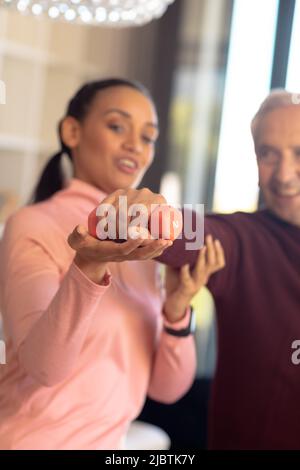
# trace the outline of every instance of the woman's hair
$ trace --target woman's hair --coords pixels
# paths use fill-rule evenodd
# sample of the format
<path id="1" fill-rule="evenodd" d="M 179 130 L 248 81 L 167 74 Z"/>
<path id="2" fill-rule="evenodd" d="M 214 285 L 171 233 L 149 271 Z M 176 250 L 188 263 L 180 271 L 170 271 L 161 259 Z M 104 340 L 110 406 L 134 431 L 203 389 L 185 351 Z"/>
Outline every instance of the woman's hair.
<path id="1" fill-rule="evenodd" d="M 140 92 L 154 102 L 148 90 L 138 82 L 125 79 L 112 78 L 103 80 L 90 82 L 83 85 L 77 92 L 69 102 L 67 108 L 65 116 L 71 116 L 81 122 L 84 120 L 97 93 L 108 88 L 122 86 L 126 86 L 134 89 Z M 66 154 L 72 162 L 72 153 L 70 148 L 63 143 L 61 133 L 62 119 L 58 125 L 58 134 L 61 147 L 59 152 L 52 156 L 43 170 L 33 194 L 32 201 L 34 203 L 40 202 L 50 197 L 56 192 L 62 189 L 64 185 L 64 178 L 61 166 L 61 159 L 63 154 Z"/>
<path id="2" fill-rule="evenodd" d="M 272 111 L 277 109 L 295 105 L 296 106 L 300 106 L 300 95 L 298 94 L 289 92 L 284 89 L 273 89 L 263 102 L 254 117 L 251 123 L 251 130 L 254 141 L 256 141 L 257 136 L 261 120 L 266 114 Z"/>

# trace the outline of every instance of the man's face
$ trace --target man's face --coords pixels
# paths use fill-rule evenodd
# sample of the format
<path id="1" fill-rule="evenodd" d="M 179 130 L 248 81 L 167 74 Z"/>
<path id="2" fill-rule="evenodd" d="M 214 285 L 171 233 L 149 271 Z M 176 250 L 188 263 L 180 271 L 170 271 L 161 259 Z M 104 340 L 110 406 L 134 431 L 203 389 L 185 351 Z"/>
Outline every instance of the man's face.
<path id="1" fill-rule="evenodd" d="M 300 226 L 300 106 L 290 106 L 277 109 L 268 113 L 261 119 L 255 141 L 255 146 L 257 158 L 259 174 L 259 182 L 267 208 L 269 209 L 279 217 L 288 222 Z"/>

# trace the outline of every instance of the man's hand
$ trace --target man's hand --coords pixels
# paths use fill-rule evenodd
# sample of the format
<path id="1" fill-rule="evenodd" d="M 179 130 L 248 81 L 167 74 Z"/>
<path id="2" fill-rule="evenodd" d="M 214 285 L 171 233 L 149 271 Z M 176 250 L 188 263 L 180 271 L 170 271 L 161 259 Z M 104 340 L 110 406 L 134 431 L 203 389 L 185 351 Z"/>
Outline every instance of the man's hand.
<path id="1" fill-rule="evenodd" d="M 219 240 L 213 241 L 212 236 L 208 235 L 206 238 L 206 245 L 200 250 L 196 265 L 191 273 L 189 265 L 183 265 L 179 271 L 170 267 L 166 267 L 166 292 L 167 296 L 164 306 L 164 313 L 167 319 L 171 322 L 175 322 L 183 318 L 184 314 L 192 299 L 201 288 L 206 285 L 211 275 L 221 269 L 225 266 L 225 258 L 223 249 Z"/>

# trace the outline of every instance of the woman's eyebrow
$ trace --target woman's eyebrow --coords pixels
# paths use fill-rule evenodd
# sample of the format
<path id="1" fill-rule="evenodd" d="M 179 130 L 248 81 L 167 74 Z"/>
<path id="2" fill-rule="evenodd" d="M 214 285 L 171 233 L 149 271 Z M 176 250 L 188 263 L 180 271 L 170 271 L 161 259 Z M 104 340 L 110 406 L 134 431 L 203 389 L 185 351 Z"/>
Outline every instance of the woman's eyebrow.
<path id="1" fill-rule="evenodd" d="M 117 113 L 128 119 L 132 119 L 132 116 L 127 112 L 121 109 L 115 108 L 113 108 L 108 110 L 103 114 L 106 115 L 110 113 Z M 157 123 L 150 122 L 146 122 L 145 125 L 153 127 L 156 129 L 159 127 Z"/>
<path id="2" fill-rule="evenodd" d="M 112 108 L 108 110 L 103 114 L 106 115 L 110 113 L 118 113 L 127 118 L 131 118 L 131 115 L 125 111 L 122 110 L 117 108 Z"/>

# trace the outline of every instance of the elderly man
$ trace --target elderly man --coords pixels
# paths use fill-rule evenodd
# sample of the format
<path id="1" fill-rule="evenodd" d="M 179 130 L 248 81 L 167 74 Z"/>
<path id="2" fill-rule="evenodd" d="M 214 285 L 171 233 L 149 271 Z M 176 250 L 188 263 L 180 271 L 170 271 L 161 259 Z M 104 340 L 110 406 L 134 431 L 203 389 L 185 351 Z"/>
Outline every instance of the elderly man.
<path id="1" fill-rule="evenodd" d="M 236 213 L 228 215 L 208 215 L 205 219 L 205 232 L 220 240 L 224 248 L 227 263 L 225 269 L 213 275 L 208 285 L 215 299 L 218 325 L 218 362 L 212 392 L 209 432 L 209 447 L 215 449 L 300 449 L 300 368 L 293 359 L 293 342 L 300 338 L 300 105 L 294 96 L 284 91 L 275 91 L 265 100 L 251 123 L 259 172 L 259 183 L 264 199 L 266 208 L 252 213 Z M 175 267 L 194 262 L 198 253 L 185 250 L 185 239 L 176 241 L 158 260 Z"/>

